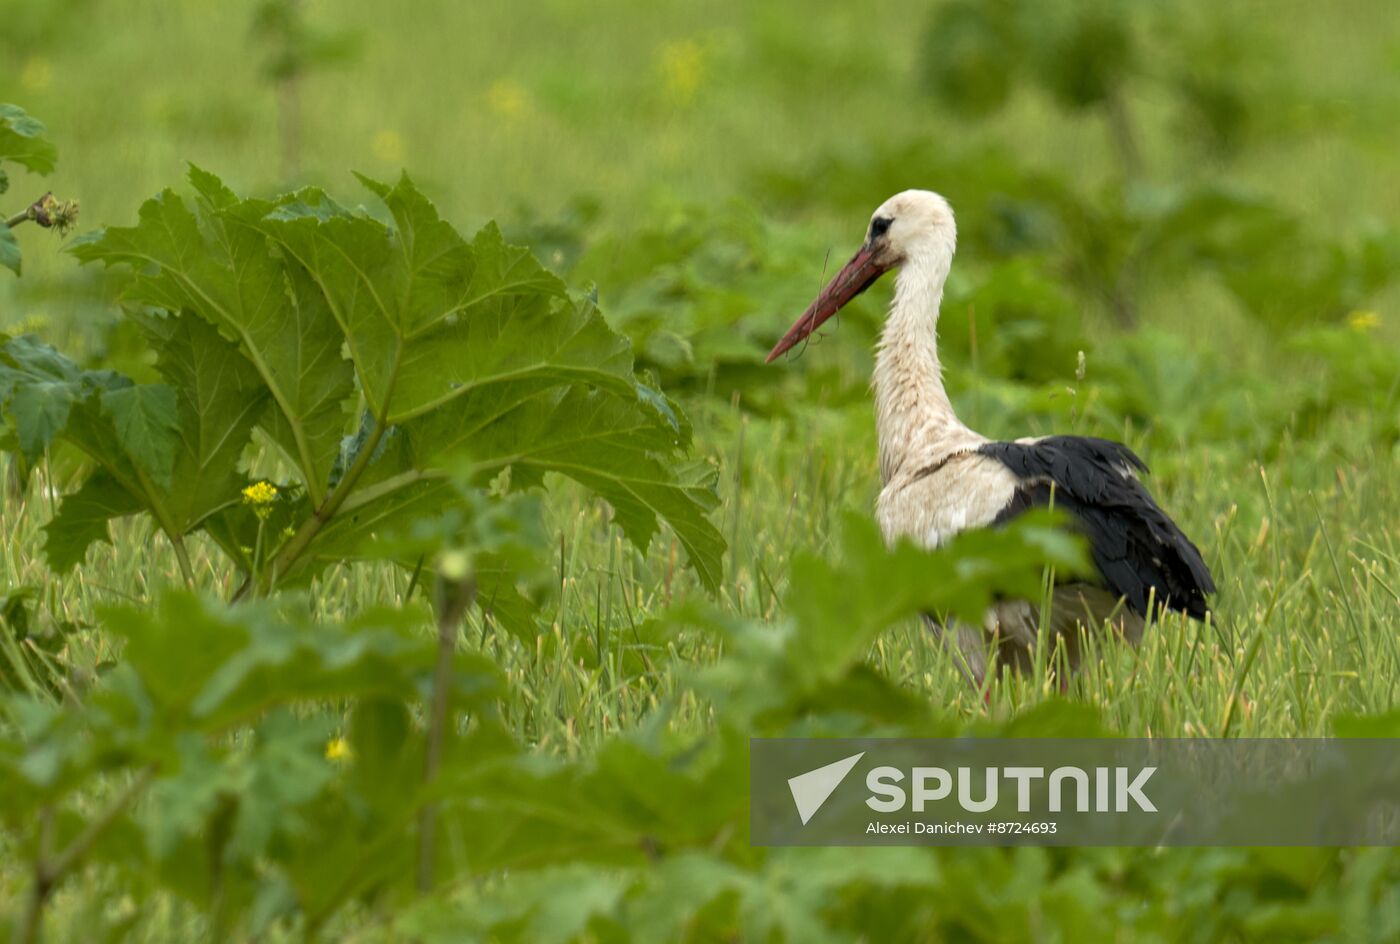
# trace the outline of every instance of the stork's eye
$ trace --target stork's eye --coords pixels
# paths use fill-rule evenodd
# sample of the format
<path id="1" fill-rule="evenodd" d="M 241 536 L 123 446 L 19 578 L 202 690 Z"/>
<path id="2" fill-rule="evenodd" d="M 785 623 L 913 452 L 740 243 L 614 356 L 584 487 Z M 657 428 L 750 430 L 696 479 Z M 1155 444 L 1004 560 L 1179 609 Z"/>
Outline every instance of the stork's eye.
<path id="1" fill-rule="evenodd" d="M 877 217 L 872 220 L 870 234 L 872 240 L 878 239 L 884 236 L 893 222 L 893 218 Z"/>

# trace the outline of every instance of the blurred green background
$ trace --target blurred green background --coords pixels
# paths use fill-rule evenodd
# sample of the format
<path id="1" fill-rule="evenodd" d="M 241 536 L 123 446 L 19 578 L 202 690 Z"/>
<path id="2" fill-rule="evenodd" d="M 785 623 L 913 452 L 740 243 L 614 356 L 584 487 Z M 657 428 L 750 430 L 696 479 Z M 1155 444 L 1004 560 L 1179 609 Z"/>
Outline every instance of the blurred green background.
<path id="1" fill-rule="evenodd" d="M 1101 19 L 1108 31 L 1077 38 L 1089 68 L 1113 69 L 1122 28 L 1130 39 L 1114 95 L 1129 113 L 1140 161 L 1133 181 L 1158 190 L 1227 183 L 1299 217 L 1319 238 L 1355 235 L 1400 216 L 1400 6 L 1380 0 L 1341 2 L 954 4 L 882 0 L 866 3 L 473 2 L 284 0 L 216 4 L 191 0 L 6 0 L 0 4 L 0 100 L 15 102 L 46 122 L 62 156 L 51 181 L 17 179 L 10 201 L 46 187 L 82 202 L 84 227 L 130 220 L 141 200 L 179 179 L 188 160 L 216 170 L 241 189 L 262 192 L 311 181 L 352 193 L 351 168 L 385 178 L 407 166 L 456 223 L 468 229 L 492 217 L 519 228 L 523 207 L 550 220 L 585 198 L 610 230 L 629 232 L 657 223 L 669 199 L 709 207 L 741 199 L 769 220 L 800 222 L 816 251 L 803 292 L 816 284 L 825 247 L 840 255 L 857 238 L 867 211 L 895 190 L 916 186 L 944 191 L 960 206 L 963 163 L 989 150 L 1023 174 L 1047 172 L 1077 193 L 1092 194 L 1124 173 L 1111 122 L 1097 104 L 1068 108 L 1054 78 L 1025 65 L 1038 50 L 1009 49 L 983 25 L 1016 5 L 1034 11 L 1031 32 L 1049 37 L 1064 18 Z M 25 233 L 29 288 L 75 275 L 55 240 Z M 15 295 L 14 279 L 0 281 L 5 318 L 74 318 L 71 302 Z M 1172 327 L 1199 326 L 1199 298 L 1174 292 L 1159 316 Z M 1061 48 L 1042 52 L 1074 67 Z M 780 193 L 770 183 L 775 172 L 788 180 Z"/>

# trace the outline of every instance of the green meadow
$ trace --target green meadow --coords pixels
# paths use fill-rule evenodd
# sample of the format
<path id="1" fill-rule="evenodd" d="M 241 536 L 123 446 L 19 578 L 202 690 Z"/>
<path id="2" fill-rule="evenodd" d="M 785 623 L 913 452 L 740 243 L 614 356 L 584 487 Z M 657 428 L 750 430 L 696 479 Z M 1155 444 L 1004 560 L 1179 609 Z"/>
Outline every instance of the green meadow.
<path id="1" fill-rule="evenodd" d="M 0 98 L 41 121 L 59 156 L 45 176 L 7 158 L 6 218 L 48 191 L 81 207 L 71 235 L 17 223 L 22 272 L 0 271 L 0 334 L 51 344 L 75 373 L 42 381 L 91 392 L 114 370 L 144 391 L 174 387 L 159 324 L 205 325 L 211 352 L 263 350 L 200 307 L 198 258 L 255 231 L 254 260 L 296 259 L 334 310 L 349 277 L 303 248 L 341 224 L 409 245 L 407 219 L 353 176 L 411 183 L 482 260 L 489 222 L 561 280 L 557 299 L 612 352 L 544 379 L 563 398 L 615 397 L 652 423 L 645 442 L 613 429 L 578 456 L 534 443 L 559 429 L 501 409 L 518 434 L 427 463 L 423 444 L 460 426 L 414 426 L 472 396 L 421 394 L 432 370 L 380 384 L 352 330 L 334 352 L 355 362 L 332 406 L 326 459 L 303 463 L 266 416 L 222 453 L 226 500 L 174 530 L 146 507 L 181 489 L 174 398 L 130 465 L 165 465 L 150 499 L 96 517 L 68 567 L 55 566 L 53 520 L 107 458 L 58 419 L 31 451 L 32 412 L 13 393 L 33 381 L 38 347 L 0 349 L 6 475 L 0 529 L 0 916 L 12 941 L 1084 941 L 1383 941 L 1400 939 L 1400 858 L 1392 849 L 759 849 L 747 844 L 747 739 L 752 736 L 1400 737 L 1400 7 L 1382 2 L 839 3 L 439 3 L 0 0 Z M 1046 525 L 930 555 L 919 572 L 867 540 L 879 480 L 868 372 L 893 279 L 877 284 L 797 356 L 765 367 L 764 355 L 863 237 L 870 211 L 902 188 L 938 190 L 958 211 L 959 247 L 939 329 L 948 387 L 963 420 L 993 438 L 1072 433 L 1123 440 L 1148 461 L 1152 493 L 1201 548 L 1219 586 L 1209 623 L 1164 618 L 1137 649 L 1106 642 L 1066 685 L 1034 672 L 972 690 L 916 616 L 933 603 L 955 609 L 1072 566 L 1076 548 Z M 196 208 L 193 166 L 221 177 L 235 210 L 206 208 L 167 262 L 112 242 L 165 187 Z M 364 469 L 366 490 L 403 480 L 419 490 L 372 521 L 320 528 L 317 504 Z M 268 215 L 278 221 L 215 230 L 219 212 Z M 503 326 L 518 359 L 537 342 Z M 267 509 L 245 488 L 273 484 Z"/>

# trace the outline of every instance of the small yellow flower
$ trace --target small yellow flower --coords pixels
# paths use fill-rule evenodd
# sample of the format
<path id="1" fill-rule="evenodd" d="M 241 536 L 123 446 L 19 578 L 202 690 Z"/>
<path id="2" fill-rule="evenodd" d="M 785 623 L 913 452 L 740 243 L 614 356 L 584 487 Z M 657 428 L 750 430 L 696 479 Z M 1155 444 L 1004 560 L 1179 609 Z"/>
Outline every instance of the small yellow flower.
<path id="1" fill-rule="evenodd" d="M 49 323 L 47 315 L 40 313 L 32 313 L 21 320 L 10 325 L 7 330 L 16 334 L 40 334 L 47 330 Z"/>
<path id="2" fill-rule="evenodd" d="M 245 503 L 257 505 L 267 504 L 275 501 L 279 491 L 276 486 L 270 482 L 264 480 L 252 484 L 244 488 L 242 492 Z"/>
<path id="3" fill-rule="evenodd" d="M 1375 329 L 1380 325 L 1380 317 L 1378 313 L 1372 310 L 1358 310 L 1348 314 L 1347 323 L 1350 328 L 1356 331 L 1365 333 Z"/>
<path id="4" fill-rule="evenodd" d="M 487 102 L 492 112 L 507 118 L 517 118 L 527 113 L 531 107 L 530 95 L 527 89 L 518 82 L 511 79 L 499 79 L 491 85 L 487 92 Z"/>
<path id="5" fill-rule="evenodd" d="M 242 489 L 244 503 L 253 506 L 255 514 L 262 519 L 268 518 L 272 511 L 271 505 L 276 499 L 278 495 L 278 488 L 268 481 L 258 481 Z"/>
<path id="6" fill-rule="evenodd" d="M 372 150 L 376 157 L 388 163 L 401 163 L 404 153 L 404 146 L 402 137 L 395 130 L 382 130 L 376 134 L 372 142 Z"/>
<path id="7" fill-rule="evenodd" d="M 693 40 L 683 40 L 663 44 L 656 54 L 656 67 L 668 98 L 676 104 L 683 105 L 690 103 L 704 82 L 707 70 L 706 53 L 701 44 Z"/>
<path id="8" fill-rule="evenodd" d="M 337 736 L 328 741 L 325 748 L 325 759 L 335 762 L 343 762 L 352 759 L 353 752 L 347 740 L 342 736 Z"/>
<path id="9" fill-rule="evenodd" d="M 26 63 L 21 74 L 20 80 L 21 84 L 26 91 L 35 92 L 42 91 L 49 86 L 52 76 L 52 67 L 46 59 L 39 57 L 32 57 Z"/>

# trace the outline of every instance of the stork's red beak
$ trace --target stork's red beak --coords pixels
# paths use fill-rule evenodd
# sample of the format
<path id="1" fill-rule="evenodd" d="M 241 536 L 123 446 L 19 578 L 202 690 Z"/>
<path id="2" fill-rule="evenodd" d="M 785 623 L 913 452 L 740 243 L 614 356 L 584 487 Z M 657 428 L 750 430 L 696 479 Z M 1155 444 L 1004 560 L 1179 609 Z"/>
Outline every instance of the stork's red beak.
<path id="1" fill-rule="evenodd" d="M 884 274 L 891 267 L 877 261 L 872 247 L 868 244 L 862 247 L 832 280 L 772 350 L 765 361 L 770 363 L 804 340 L 827 320 Z"/>

